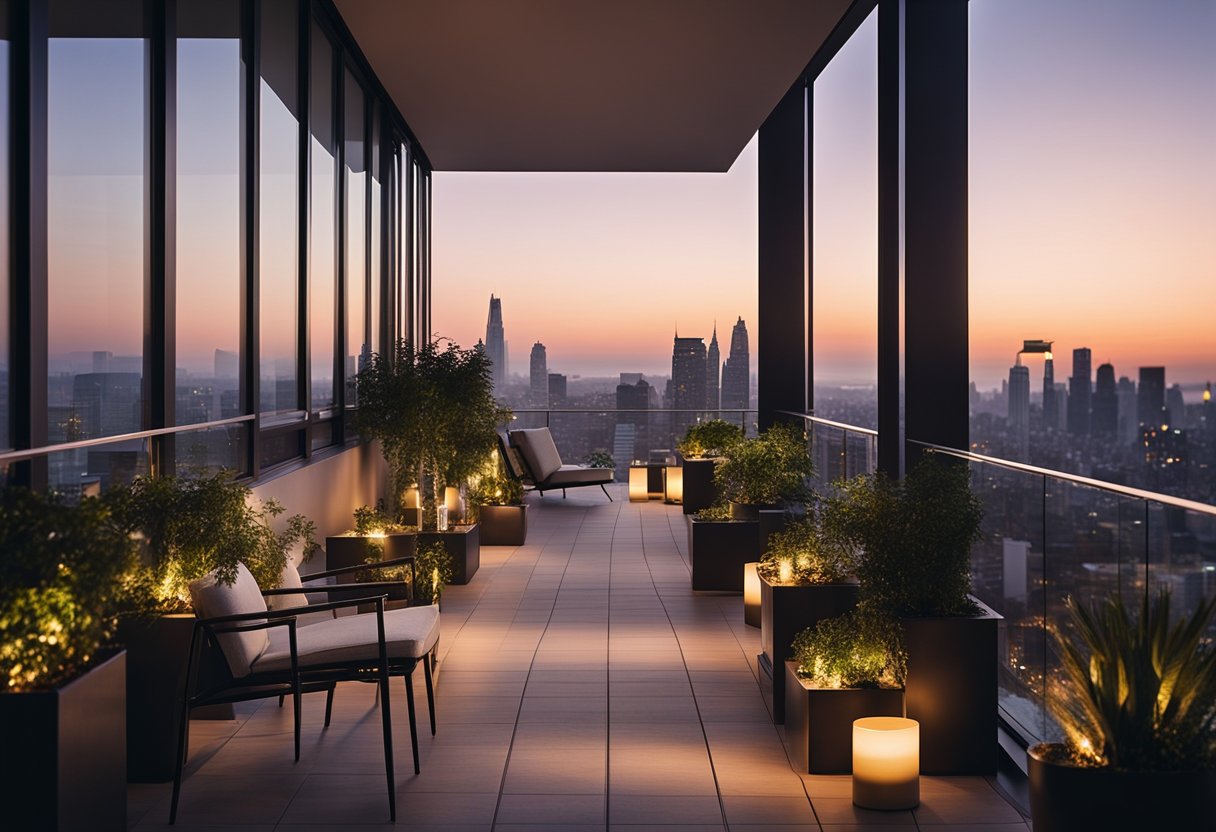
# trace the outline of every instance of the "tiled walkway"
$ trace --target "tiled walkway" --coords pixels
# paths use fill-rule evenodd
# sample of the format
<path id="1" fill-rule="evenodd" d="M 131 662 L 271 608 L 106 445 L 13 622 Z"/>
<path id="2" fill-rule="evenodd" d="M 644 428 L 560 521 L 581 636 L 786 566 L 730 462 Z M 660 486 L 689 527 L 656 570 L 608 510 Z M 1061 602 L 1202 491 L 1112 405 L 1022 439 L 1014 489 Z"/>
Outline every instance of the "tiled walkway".
<path id="1" fill-rule="evenodd" d="M 402 685 L 393 686 L 399 828 L 473 832 L 519 830 L 669 830 L 673 832 L 859 830 L 897 825 L 934 829 L 1027 832 L 1021 815 L 983 778 L 922 778 L 922 805 L 915 811 L 877 814 L 852 807 L 849 778 L 800 775 L 788 763 L 780 728 L 771 724 L 754 675 L 760 632 L 743 624 L 739 597 L 694 595 L 689 588 L 685 522 L 678 509 L 575 493 L 531 501 L 527 547 L 483 549 L 481 570 L 469 587 L 451 587 L 443 605 L 437 737 L 422 729 L 422 774 L 413 776 Z M 339 688 L 332 727 L 322 730 L 323 697 L 306 696 L 303 759 L 292 763 L 290 711 L 269 702 L 246 709 L 237 722 L 193 722 L 190 775 L 184 786 L 178 830 L 240 829 L 248 832 L 361 828 L 388 822 L 378 713 L 373 685 L 348 684 Z M 132 829 L 164 828 L 168 788 L 132 786 L 130 806 Z M 426 700 L 419 683 L 420 720 L 425 726 Z"/>

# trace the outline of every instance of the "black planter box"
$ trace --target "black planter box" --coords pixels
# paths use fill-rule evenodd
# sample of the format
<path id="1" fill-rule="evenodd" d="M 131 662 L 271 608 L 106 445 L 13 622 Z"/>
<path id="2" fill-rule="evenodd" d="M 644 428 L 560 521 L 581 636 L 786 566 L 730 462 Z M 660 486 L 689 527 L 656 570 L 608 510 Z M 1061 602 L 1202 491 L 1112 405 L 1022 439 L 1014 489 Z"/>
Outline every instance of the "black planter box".
<path id="1" fill-rule="evenodd" d="M 697 591 L 715 591 L 743 593 L 743 564 L 758 560 L 759 537 L 758 522 L 706 520 L 688 517 L 689 539 L 689 554 L 692 565 L 692 590 Z"/>
<path id="2" fill-rule="evenodd" d="M 904 692 L 896 689 L 862 688 L 828 689 L 807 687 L 797 676 L 795 662 L 784 662 L 786 710 L 785 732 L 793 765 L 800 771 L 817 774 L 835 774 L 852 773 L 852 739 L 853 721 L 859 718 L 877 716 L 903 716 Z"/>
<path id="3" fill-rule="evenodd" d="M 809 585 L 788 585 L 772 584 L 761 575 L 761 640 L 762 652 L 757 658 L 761 688 L 768 702 L 774 723 L 779 725 L 784 721 L 785 705 L 785 662 L 793 657 L 792 642 L 799 633 L 823 619 L 838 617 L 852 610 L 857 604 L 858 588 L 856 584 Z"/>
<path id="4" fill-rule="evenodd" d="M 508 546 L 521 546 L 525 544 L 527 529 L 527 506 L 502 506 L 484 505 L 479 508 L 480 541 L 481 545 Z"/>
<path id="5" fill-rule="evenodd" d="M 468 584 L 479 568 L 480 560 L 480 551 L 479 524 L 456 527 L 445 532 L 421 532 L 416 535 L 418 546 L 425 546 L 437 541 L 441 543 L 453 559 L 453 576 L 450 584 L 461 585 Z M 418 575 L 419 583 L 424 583 L 430 579 L 428 575 Z"/>
<path id="6" fill-rule="evenodd" d="M 714 472 L 716 468 L 717 459 L 686 459 L 683 464 L 683 513 L 687 516 L 717 503 L 719 493 L 714 482 Z"/>
<path id="7" fill-rule="evenodd" d="M 89 830 L 93 832 L 123 832 L 127 826 L 126 743 L 126 654 L 123 650 L 73 681 L 53 690 L 0 694 L 0 797 L 3 807 L 2 828 L 28 832 Z"/>
<path id="8" fill-rule="evenodd" d="M 1135 772 L 1101 768 L 1081 768 L 1049 760 L 1042 754 L 1052 747 L 1040 745 L 1028 749 L 1028 774 L 1031 810 L 1034 832 L 1071 832 L 1083 829 L 1121 830 L 1125 829 L 1216 830 L 1216 772 Z"/>
<path id="9" fill-rule="evenodd" d="M 371 553 L 368 546 L 371 539 L 366 536 L 345 535 L 326 538 L 326 569 L 345 568 L 365 563 Z M 383 560 L 414 556 L 416 539 L 413 533 L 392 533 L 376 540 L 383 544 Z"/>
<path id="10" fill-rule="evenodd" d="M 902 618 L 908 666 L 906 685 L 907 717 L 919 721 L 921 742 L 920 764 L 922 773 L 932 775 L 995 775 L 997 768 L 997 624 L 1002 616 L 977 601 L 981 611 L 973 617 Z"/>
<path id="11" fill-rule="evenodd" d="M 790 514 L 783 509 L 762 509 L 758 512 L 759 530 L 759 551 L 762 559 L 768 548 L 768 543 L 770 536 L 784 530 L 790 520 Z"/>

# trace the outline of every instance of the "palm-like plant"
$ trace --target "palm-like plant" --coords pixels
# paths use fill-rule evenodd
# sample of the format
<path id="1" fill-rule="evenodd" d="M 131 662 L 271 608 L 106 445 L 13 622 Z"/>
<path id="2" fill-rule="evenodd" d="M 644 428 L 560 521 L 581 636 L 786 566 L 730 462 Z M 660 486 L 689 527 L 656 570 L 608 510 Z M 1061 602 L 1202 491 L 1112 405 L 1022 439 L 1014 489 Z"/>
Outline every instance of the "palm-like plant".
<path id="1" fill-rule="evenodd" d="M 1065 679 L 1060 695 L 1049 700 L 1049 708 L 1064 732 L 1068 754 L 1076 763 L 1139 771 L 1210 770 L 1216 763 L 1216 650 L 1204 634 L 1216 615 L 1216 598 L 1200 603 L 1194 614 L 1170 625 L 1170 593 L 1165 589 L 1152 600 L 1145 598 L 1138 615 L 1131 613 L 1117 595 L 1087 607 L 1070 597 L 1067 604 L 1074 633 L 1072 639 L 1054 627 L 1052 632 L 1059 651 Z"/>

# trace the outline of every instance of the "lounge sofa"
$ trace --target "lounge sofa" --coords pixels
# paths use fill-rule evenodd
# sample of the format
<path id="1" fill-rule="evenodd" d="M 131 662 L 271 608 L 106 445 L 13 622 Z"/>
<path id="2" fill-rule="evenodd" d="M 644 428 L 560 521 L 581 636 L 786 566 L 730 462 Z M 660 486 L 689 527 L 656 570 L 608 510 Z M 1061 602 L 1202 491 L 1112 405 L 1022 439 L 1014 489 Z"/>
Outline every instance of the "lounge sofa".
<path id="1" fill-rule="evenodd" d="M 611 502 L 612 498 L 605 486 L 614 480 L 613 468 L 597 468 L 563 464 L 549 428 L 511 430 L 507 434 L 499 433 L 500 447 L 509 473 L 541 494 L 548 490 L 561 490 L 564 498 L 566 489 L 587 486 L 599 486 Z"/>

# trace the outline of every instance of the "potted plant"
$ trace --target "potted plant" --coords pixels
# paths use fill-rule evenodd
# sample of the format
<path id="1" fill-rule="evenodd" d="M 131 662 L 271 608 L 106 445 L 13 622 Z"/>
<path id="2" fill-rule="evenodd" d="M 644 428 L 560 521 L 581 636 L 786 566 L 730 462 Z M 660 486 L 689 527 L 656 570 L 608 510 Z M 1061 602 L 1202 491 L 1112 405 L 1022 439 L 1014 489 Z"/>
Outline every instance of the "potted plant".
<path id="1" fill-rule="evenodd" d="M 851 611 L 857 605 L 858 585 L 855 576 L 857 552 L 845 537 L 825 533 L 823 517 L 813 514 L 787 524 L 784 529 L 771 535 L 757 568 L 760 585 L 760 620 L 762 653 L 757 657 L 762 689 L 771 699 L 773 720 L 778 724 L 784 722 L 785 662 L 792 658 L 792 645 L 796 635 L 824 619 L 835 618 Z"/>
<path id="2" fill-rule="evenodd" d="M 728 505 L 721 503 L 699 511 L 687 519 L 689 558 L 691 562 L 691 582 L 693 591 L 743 592 L 743 564 L 759 560 L 759 520 L 734 520 Z"/>
<path id="3" fill-rule="evenodd" d="M 1062 730 L 1064 742 L 1035 744 L 1028 752 L 1031 811 L 1035 832 L 1082 829 L 1216 829 L 1216 651 L 1208 632 L 1216 618 L 1216 599 L 1201 601 L 1193 614 L 1171 622 L 1169 592 L 1163 590 L 1151 600 L 1145 595 L 1138 614 L 1128 610 L 1119 596 L 1108 597 L 1087 608 L 1071 597 L 1068 601 L 1070 633 L 1051 627 L 1064 677 L 1048 699 L 1049 710 Z"/>
<path id="4" fill-rule="evenodd" d="M 480 527 L 480 542 L 485 545 L 522 546 L 526 542 L 527 526 L 527 507 L 524 503 L 524 492 L 522 483 L 507 474 L 500 454 L 494 453 L 486 461 L 481 473 L 473 477 L 470 483 L 470 498 L 476 521 Z"/>
<path id="5" fill-rule="evenodd" d="M 415 601 L 427 604 L 439 604 L 445 586 L 450 583 L 453 573 L 453 559 L 450 552 L 441 541 L 433 541 L 419 546 L 415 557 L 418 577 L 418 585 L 415 589 Z"/>
<path id="6" fill-rule="evenodd" d="M 805 434 L 800 427 L 787 424 L 776 424 L 756 437 L 734 443 L 729 449 L 726 457 L 717 465 L 714 476 L 716 485 L 725 500 L 729 502 L 732 518 L 743 520 L 757 520 L 759 510 L 780 508 L 783 504 L 806 502 L 811 495 L 806 482 L 813 472 L 813 466 L 807 451 Z"/>
<path id="7" fill-rule="evenodd" d="M 99 499 L 86 497 L 73 507 L 58 497 L 9 486 L 0 493 L 0 785 L 6 828 L 29 830 L 85 829 L 126 830 L 125 651 L 114 648 L 117 615 L 138 572 L 134 543 Z"/>
<path id="8" fill-rule="evenodd" d="M 235 481 L 229 472 L 186 477 L 137 477 L 130 485 L 111 490 L 102 496 L 119 526 L 142 541 L 144 569 L 123 613 L 120 638 L 127 647 L 127 726 L 128 776 L 134 782 L 165 782 L 172 779 L 174 769 L 176 706 L 180 702 L 193 623 L 188 584 L 216 569 L 221 580 L 234 581 L 238 563 L 245 563 L 263 589 L 278 587 L 290 553 L 296 549 L 305 561 L 317 550 L 314 524 L 300 514 L 283 519 L 284 508 L 275 501 L 258 501 L 245 483 Z M 231 707 L 219 706 L 210 716 L 231 719 Z"/>
<path id="9" fill-rule="evenodd" d="M 354 511 L 354 527 L 341 535 L 326 537 L 326 568 L 331 569 L 342 568 L 389 559 L 414 556 L 417 538 L 408 527 L 387 511 L 384 502 L 380 501 L 375 507 L 361 506 Z"/>
<path id="10" fill-rule="evenodd" d="M 683 459 L 683 513 L 693 514 L 718 502 L 721 498 L 714 484 L 714 473 L 719 459 L 737 442 L 743 440 L 743 431 L 739 426 L 720 419 L 713 419 L 691 425 L 682 440 L 677 443 L 677 449 Z"/>
<path id="11" fill-rule="evenodd" d="M 861 476 L 840 485 L 837 493 L 826 498 L 837 529 L 865 552 L 858 564 L 861 605 L 900 617 L 908 657 L 906 687 L 907 716 L 920 722 L 922 772 L 929 774 L 991 774 L 996 772 L 997 688 L 997 623 L 1001 617 L 970 595 L 970 547 L 980 536 L 982 506 L 970 487 L 968 467 L 956 461 L 929 455 L 898 481 L 880 474 Z"/>
<path id="12" fill-rule="evenodd" d="M 900 645 L 899 627 L 893 618 L 857 609 L 841 616 L 822 620 L 796 637 L 792 646 L 794 659 L 785 663 L 786 710 L 785 731 L 795 766 L 810 773 L 850 773 L 852 766 L 852 724 L 855 719 L 871 716 L 903 716 L 903 684 L 907 661 Z"/>

